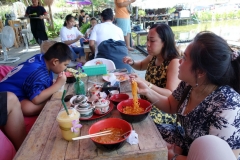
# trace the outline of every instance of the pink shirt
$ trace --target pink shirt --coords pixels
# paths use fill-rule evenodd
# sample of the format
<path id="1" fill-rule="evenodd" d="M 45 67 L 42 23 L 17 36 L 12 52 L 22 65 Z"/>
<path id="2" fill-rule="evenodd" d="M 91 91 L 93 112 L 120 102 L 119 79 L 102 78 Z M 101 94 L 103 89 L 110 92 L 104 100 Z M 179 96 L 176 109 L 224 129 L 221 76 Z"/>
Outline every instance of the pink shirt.
<path id="1" fill-rule="evenodd" d="M 6 76 L 9 71 L 10 71 L 15 67 L 10 66 L 6 66 L 2 65 L 0 67 L 0 81 Z"/>

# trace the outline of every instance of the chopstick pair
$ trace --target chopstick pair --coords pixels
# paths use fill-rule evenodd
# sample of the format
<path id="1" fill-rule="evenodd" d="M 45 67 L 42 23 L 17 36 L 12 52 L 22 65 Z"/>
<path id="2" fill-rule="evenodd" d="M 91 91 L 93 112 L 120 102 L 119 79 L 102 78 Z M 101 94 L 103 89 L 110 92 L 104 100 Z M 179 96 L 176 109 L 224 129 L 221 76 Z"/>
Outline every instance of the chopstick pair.
<path id="1" fill-rule="evenodd" d="M 72 138 L 72 140 L 78 140 L 90 138 L 101 136 L 103 136 L 107 135 L 112 134 L 111 130 L 106 131 L 100 132 L 93 134 L 91 134 L 83 136 Z"/>

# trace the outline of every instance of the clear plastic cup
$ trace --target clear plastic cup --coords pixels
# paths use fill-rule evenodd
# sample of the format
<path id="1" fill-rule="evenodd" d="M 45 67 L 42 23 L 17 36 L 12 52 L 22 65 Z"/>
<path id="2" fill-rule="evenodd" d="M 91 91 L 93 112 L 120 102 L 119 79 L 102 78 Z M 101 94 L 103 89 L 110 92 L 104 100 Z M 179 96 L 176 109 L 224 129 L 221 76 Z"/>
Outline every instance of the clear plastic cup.
<path id="1" fill-rule="evenodd" d="M 61 130 L 62 135 L 65 140 L 71 141 L 73 139 L 71 138 L 78 137 L 80 134 L 80 128 L 76 128 L 75 126 L 75 131 L 77 132 L 72 132 L 71 127 L 74 127 L 73 124 L 74 119 L 76 123 L 74 124 L 78 124 L 79 123 L 80 113 L 75 109 L 71 107 L 71 108 L 68 109 L 69 113 L 69 115 L 68 116 L 65 110 L 66 109 L 62 109 L 58 114 L 57 119 L 59 126 Z"/>

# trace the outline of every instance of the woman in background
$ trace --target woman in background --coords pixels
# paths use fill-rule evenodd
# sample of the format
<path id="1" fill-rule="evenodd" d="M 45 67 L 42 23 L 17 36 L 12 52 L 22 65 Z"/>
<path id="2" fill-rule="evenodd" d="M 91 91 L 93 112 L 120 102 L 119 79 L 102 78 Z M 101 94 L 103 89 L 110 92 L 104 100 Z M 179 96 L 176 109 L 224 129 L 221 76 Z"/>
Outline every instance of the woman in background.
<path id="1" fill-rule="evenodd" d="M 162 23 L 163 24 L 156 24 L 151 27 L 147 37 L 147 50 L 149 55 L 144 59 L 140 61 L 135 61 L 130 57 L 124 57 L 123 62 L 131 65 L 134 69 L 139 70 L 146 70 L 145 80 L 141 81 L 146 84 L 150 89 L 162 95 L 167 96 L 171 95 L 172 91 L 176 89 L 180 81 L 177 76 L 178 72 L 179 60 L 179 54 L 176 48 L 175 44 L 174 35 L 170 27 L 166 24 Z M 156 124 L 171 124 L 175 123 L 176 119 L 176 115 L 168 114 L 161 111 L 155 107 L 153 107 L 150 114 Z M 140 98 L 147 99 L 144 95 Z"/>
<path id="2" fill-rule="evenodd" d="M 84 59 L 84 57 L 85 55 L 83 47 L 76 45 L 76 41 L 77 43 L 79 40 L 79 44 L 80 43 L 80 39 L 83 38 L 83 34 L 76 28 L 78 27 L 74 27 L 75 23 L 75 21 L 74 17 L 70 14 L 66 16 L 65 19 L 63 26 L 60 31 L 60 33 L 61 41 L 69 46 L 69 47 L 72 52 L 72 60 L 73 62 L 77 61 L 79 62 L 81 61 L 81 57 L 82 55 Z M 79 55 L 79 56 L 77 55 L 78 53 Z"/>

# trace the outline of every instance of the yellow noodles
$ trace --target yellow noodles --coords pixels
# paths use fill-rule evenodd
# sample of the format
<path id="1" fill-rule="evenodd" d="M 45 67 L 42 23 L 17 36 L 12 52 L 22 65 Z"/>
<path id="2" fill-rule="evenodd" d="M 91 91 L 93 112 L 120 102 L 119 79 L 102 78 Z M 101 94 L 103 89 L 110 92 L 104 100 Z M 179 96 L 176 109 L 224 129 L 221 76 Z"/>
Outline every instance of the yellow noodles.
<path id="1" fill-rule="evenodd" d="M 137 88 L 137 83 L 136 81 L 132 81 L 131 87 L 132 87 L 133 102 L 133 106 L 134 107 L 130 106 L 123 107 L 123 113 L 130 114 L 136 114 L 143 113 L 144 111 L 144 110 L 141 106 L 140 108 L 140 103 L 138 101 L 137 90 L 138 86 Z"/>

